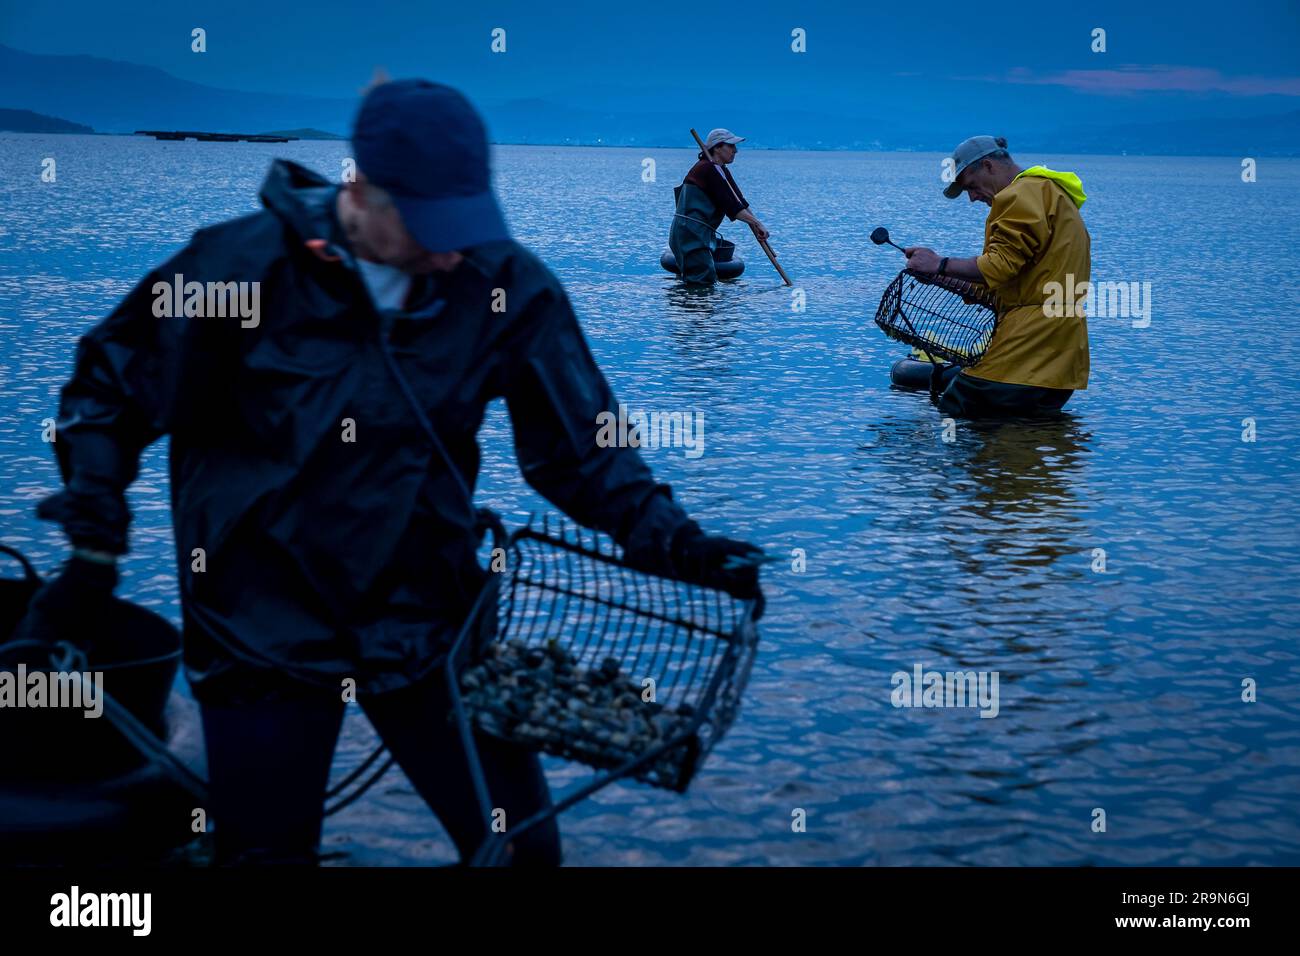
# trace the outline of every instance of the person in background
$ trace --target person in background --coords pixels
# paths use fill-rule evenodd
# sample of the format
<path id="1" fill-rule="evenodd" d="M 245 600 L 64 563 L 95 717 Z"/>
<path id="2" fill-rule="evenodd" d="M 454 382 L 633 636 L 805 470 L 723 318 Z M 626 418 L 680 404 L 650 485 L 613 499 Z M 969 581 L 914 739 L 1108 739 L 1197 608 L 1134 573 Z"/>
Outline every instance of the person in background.
<path id="1" fill-rule="evenodd" d="M 905 249 L 908 269 L 985 284 L 999 300 L 999 321 L 991 343 L 978 363 L 963 370 L 953 366 L 944 371 L 938 406 L 942 413 L 965 418 L 1032 415 L 1059 411 L 1074 392 L 1087 388 L 1090 364 L 1086 318 L 1077 303 L 1067 303 L 1057 316 L 1044 308 L 1054 282 L 1068 289 L 1067 276 L 1073 276 L 1074 289 L 1090 280 L 1090 238 L 1079 211 L 1087 198 L 1078 175 L 1037 166 L 1022 168 L 1010 157 L 1005 139 L 977 135 L 961 143 L 952 154 L 954 178 L 943 191 L 950 200 L 966 192 L 971 200 L 989 205 L 983 254 L 965 258 L 943 257 L 925 246 Z"/>
<path id="2" fill-rule="evenodd" d="M 761 600 L 753 547 L 701 531 L 631 447 L 598 447 L 596 421 L 619 405 L 593 357 L 564 290 L 545 264 L 511 238 L 491 187 L 487 133 L 472 104 L 452 88 L 419 79 L 377 85 L 362 103 L 351 138 L 358 175 L 342 187 L 288 160 L 274 162 L 261 191 L 262 211 L 199 230 L 187 246 L 152 272 L 79 342 L 73 375 L 62 391 L 55 447 L 65 487 L 39 504 L 38 515 L 61 524 L 73 549 L 62 573 L 33 597 L 24 626 L 43 639 L 93 642 L 114 588 L 130 519 L 126 496 L 145 446 L 170 434 L 171 492 L 187 676 L 202 713 L 218 863 L 313 863 L 317 859 L 324 795 L 349 688 L 388 749 L 466 859 L 487 835 L 441 670 L 447 651 L 490 575 L 478 562 L 479 525 L 472 497 L 481 457 L 477 437 L 489 401 L 505 398 L 520 469 L 531 486 L 577 521 L 613 535 L 633 565 Z M 492 802 L 517 822 L 550 805 L 549 791 L 536 753 L 484 736 L 477 745 Z M 262 315 L 256 324 L 202 315 L 159 316 L 156 297 L 177 275 L 187 283 L 259 283 Z M 554 820 L 511 842 L 514 864 L 557 864 L 561 854 Z"/>
<path id="3" fill-rule="evenodd" d="M 675 190 L 676 207 L 668 243 L 678 265 L 679 273 L 688 284 L 711 285 L 717 281 L 713 253 L 718 243 L 717 229 L 724 217 L 745 222 L 760 240 L 767 240 L 770 234 L 763 224 L 750 210 L 749 205 L 727 167 L 735 161 L 738 144 L 745 140 L 726 129 L 719 128 L 711 130 L 705 141 L 707 155 L 700 152 L 698 160 Z"/>

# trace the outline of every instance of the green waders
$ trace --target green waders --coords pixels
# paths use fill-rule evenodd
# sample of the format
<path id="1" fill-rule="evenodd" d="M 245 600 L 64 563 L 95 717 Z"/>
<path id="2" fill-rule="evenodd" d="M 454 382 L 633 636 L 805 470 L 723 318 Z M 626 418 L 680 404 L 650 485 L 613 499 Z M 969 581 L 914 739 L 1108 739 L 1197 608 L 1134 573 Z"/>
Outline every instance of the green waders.
<path id="1" fill-rule="evenodd" d="M 678 265 L 679 273 L 687 283 L 710 285 L 717 281 L 713 252 L 717 244 L 717 229 L 725 215 L 716 209 L 704 191 L 690 183 L 684 183 L 674 189 L 677 200 L 676 210 L 669 236 L 669 245 Z"/>

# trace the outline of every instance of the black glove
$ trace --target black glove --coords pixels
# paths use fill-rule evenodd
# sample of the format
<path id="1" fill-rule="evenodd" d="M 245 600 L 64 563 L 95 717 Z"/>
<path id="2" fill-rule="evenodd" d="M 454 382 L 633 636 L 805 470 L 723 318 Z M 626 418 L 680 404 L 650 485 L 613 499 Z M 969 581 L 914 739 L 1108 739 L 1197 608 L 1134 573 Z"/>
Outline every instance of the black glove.
<path id="1" fill-rule="evenodd" d="M 118 578 L 115 565 L 74 556 L 68 559 L 59 575 L 47 583 L 34 594 L 15 636 L 49 642 L 66 641 L 86 650 L 93 644 L 95 636 L 107 626 L 107 617 Z"/>
<path id="2" fill-rule="evenodd" d="M 682 580 L 720 589 L 736 597 L 758 601 L 755 618 L 761 616 L 764 603 L 762 592 L 759 586 L 759 566 L 764 556 L 762 550 L 748 543 L 719 536 L 706 535 L 695 522 L 688 522 L 674 534 L 671 547 L 674 576 Z"/>

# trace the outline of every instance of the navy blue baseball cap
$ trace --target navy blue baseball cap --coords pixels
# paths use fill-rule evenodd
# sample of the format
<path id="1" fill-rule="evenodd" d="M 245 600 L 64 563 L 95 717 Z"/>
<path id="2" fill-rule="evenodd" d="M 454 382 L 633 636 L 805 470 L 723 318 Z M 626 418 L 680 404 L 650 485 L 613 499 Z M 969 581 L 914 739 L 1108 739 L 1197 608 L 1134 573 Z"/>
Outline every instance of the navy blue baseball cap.
<path id="1" fill-rule="evenodd" d="M 367 179 L 390 194 L 409 233 L 430 252 L 456 251 L 486 242 L 509 238 L 509 233 L 491 186 L 489 148 L 485 126 L 473 106 L 461 93 L 445 85 L 414 79 L 387 82 L 373 88 L 363 101 L 354 124 L 352 143 L 358 168 Z"/>

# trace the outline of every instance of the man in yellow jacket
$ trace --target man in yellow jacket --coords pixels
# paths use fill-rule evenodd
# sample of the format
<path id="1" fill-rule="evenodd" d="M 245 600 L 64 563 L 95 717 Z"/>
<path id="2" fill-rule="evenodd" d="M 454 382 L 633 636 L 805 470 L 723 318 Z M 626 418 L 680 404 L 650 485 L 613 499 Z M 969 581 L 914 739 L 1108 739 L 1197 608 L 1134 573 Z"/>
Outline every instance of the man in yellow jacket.
<path id="1" fill-rule="evenodd" d="M 960 144 L 952 155 L 954 178 L 943 191 L 949 199 L 967 193 L 971 202 L 981 201 L 992 207 L 986 222 L 984 252 L 976 257 L 950 259 L 922 246 L 906 249 L 908 268 L 986 284 L 999 301 L 999 321 L 990 345 L 978 363 L 963 370 L 947 368 L 938 406 L 942 412 L 963 417 L 1040 414 L 1058 411 L 1075 390 L 1086 389 L 1089 371 L 1089 349 L 1085 316 L 1080 303 L 1066 302 L 1064 308 L 1045 307 L 1054 289 L 1079 288 L 1090 281 L 1090 238 L 1079 211 L 1087 197 L 1076 174 L 1035 166 L 1023 169 L 1010 157 L 1003 137 L 975 136 Z"/>

